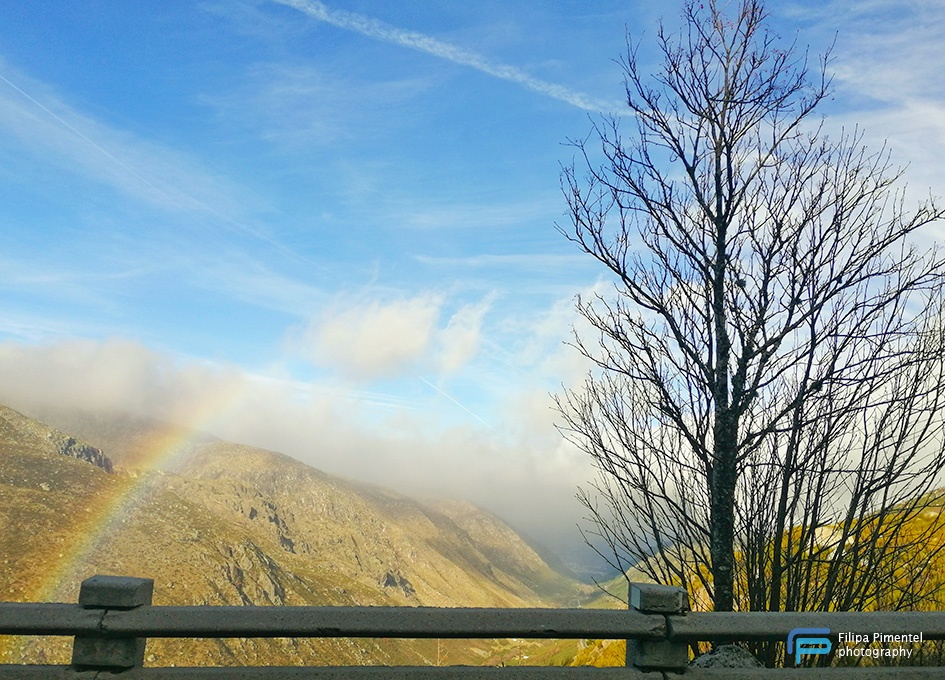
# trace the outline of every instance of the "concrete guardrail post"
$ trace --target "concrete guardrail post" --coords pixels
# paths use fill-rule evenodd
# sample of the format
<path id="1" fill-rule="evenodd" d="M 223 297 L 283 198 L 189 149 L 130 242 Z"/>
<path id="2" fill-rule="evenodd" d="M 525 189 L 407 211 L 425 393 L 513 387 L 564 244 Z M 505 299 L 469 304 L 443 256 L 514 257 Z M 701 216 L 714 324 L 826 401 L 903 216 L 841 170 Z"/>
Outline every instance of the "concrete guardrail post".
<path id="1" fill-rule="evenodd" d="M 152 604 L 154 579 L 96 575 L 82 582 L 79 595 L 79 605 L 86 609 L 101 609 L 103 622 L 107 610 L 126 610 Z M 78 670 L 114 670 L 143 666 L 146 639 L 96 636 L 75 636 L 73 647 L 72 665 Z"/>
<path id="2" fill-rule="evenodd" d="M 627 640 L 626 665 L 648 671 L 667 671 L 684 672 L 689 662 L 689 652 L 687 642 L 665 640 Z M 671 616 L 684 616 L 689 610 L 689 603 L 687 593 L 683 588 L 653 584 L 631 583 L 629 587 L 629 596 L 628 600 L 630 609 L 645 614 L 663 614 L 667 616 L 667 633 L 671 630 Z"/>

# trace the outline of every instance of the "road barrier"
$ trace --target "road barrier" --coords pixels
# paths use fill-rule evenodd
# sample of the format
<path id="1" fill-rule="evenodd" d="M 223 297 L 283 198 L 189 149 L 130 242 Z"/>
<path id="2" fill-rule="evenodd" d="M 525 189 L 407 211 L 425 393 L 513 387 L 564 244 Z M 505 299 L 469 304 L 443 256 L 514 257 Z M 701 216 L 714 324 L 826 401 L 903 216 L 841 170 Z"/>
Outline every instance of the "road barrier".
<path id="1" fill-rule="evenodd" d="M 797 657 L 867 648 L 872 635 L 887 636 L 886 643 L 905 644 L 920 634 L 922 640 L 945 640 L 945 612 L 691 612 L 684 589 L 648 584 L 630 584 L 628 610 L 572 609 L 490 609 L 482 608 L 266 606 L 152 606 L 153 579 L 97 575 L 82 582 L 78 604 L 42 603 L 0 603 L 0 635 L 43 635 L 74 636 L 71 666 L 36 665 L 0 665 L 0 680 L 105 680 L 276 680 L 443 680 L 447 678 L 494 680 L 666 680 L 672 678 L 695 680 L 851 679 L 945 680 L 945 668 L 927 667 L 740 668 L 689 668 L 691 645 L 712 641 L 785 642 Z M 569 667 L 394 667 L 372 666 L 326 667 L 144 667 L 146 638 L 179 638 L 361 637 L 390 638 L 444 638 L 622 639 L 627 641 L 626 668 Z"/>

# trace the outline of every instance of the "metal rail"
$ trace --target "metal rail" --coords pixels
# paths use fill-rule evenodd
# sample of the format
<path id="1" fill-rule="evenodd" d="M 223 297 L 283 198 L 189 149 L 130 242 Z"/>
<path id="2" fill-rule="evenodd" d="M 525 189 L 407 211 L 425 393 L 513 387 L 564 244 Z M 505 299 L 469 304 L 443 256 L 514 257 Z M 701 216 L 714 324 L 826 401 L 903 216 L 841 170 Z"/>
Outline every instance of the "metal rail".
<path id="1" fill-rule="evenodd" d="M 922 634 L 924 640 L 945 640 L 945 612 L 836 612 L 828 613 L 774 612 L 690 613 L 684 590 L 647 584 L 631 584 L 629 610 L 366 607 L 151 606 L 153 580 L 99 575 L 83 582 L 78 604 L 42 603 L 0 603 L 0 635 L 57 635 L 74 637 L 72 666 L 0 665 L 0 680 L 74 679 L 116 677 L 129 680 L 241 680 L 256 679 L 441 680 L 445 678 L 496 680 L 604 680 L 617 677 L 627 680 L 658 680 L 683 677 L 690 680 L 769 680 L 783 676 L 799 680 L 865 678 L 907 680 L 945 680 L 945 668 L 904 667 L 781 669 L 700 669 L 687 667 L 691 643 L 722 640 L 785 641 L 792 630 L 800 628 L 830 629 L 824 635 L 837 644 L 839 633 Z M 142 667 L 146 637 L 204 638 L 305 637 L 627 639 L 627 666 L 622 668 L 480 667 L 306 667 L 184 668 Z"/>

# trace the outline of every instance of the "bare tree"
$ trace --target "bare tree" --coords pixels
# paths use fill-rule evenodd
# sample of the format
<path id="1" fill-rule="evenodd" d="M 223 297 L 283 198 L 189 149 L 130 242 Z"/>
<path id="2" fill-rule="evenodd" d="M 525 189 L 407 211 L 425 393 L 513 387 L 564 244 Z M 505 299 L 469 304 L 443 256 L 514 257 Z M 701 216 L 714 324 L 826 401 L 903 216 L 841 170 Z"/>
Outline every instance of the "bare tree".
<path id="1" fill-rule="evenodd" d="M 593 342 L 576 335 L 574 345 L 597 366 L 583 386 L 558 396 L 562 432 L 592 456 L 601 475 L 583 498 L 606 556 L 623 571 L 632 566 L 659 582 L 679 584 L 704 595 L 715 610 L 811 610 L 915 607 L 918 592 L 938 586 L 929 553 L 942 527 L 933 490 L 945 466 L 945 330 L 942 305 L 945 263 L 934 251 L 915 249 L 916 231 L 944 215 L 931 198 L 908 211 L 886 148 L 870 153 L 856 129 L 829 140 L 813 113 L 829 92 L 826 54 L 813 69 L 792 44 L 780 49 L 759 1 L 744 0 L 730 17 L 712 1 L 686 4 L 681 34 L 657 33 L 663 64 L 653 76 L 642 72 L 633 46 L 623 63 L 633 133 L 626 140 L 615 117 L 594 126 L 602 157 L 577 141 L 587 173 L 568 168 L 562 176 L 571 225 L 561 231 L 615 276 L 613 294 L 578 300 L 577 308 L 598 335 Z"/>

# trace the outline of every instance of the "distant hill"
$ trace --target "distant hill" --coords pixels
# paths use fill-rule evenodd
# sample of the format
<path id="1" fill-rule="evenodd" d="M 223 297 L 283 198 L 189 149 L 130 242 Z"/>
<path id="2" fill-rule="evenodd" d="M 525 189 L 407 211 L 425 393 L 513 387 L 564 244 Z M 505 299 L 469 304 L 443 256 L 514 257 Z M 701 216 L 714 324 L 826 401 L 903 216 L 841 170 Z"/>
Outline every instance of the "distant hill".
<path id="1" fill-rule="evenodd" d="M 95 573 L 154 577 L 156 604 L 512 606 L 557 606 L 586 592 L 586 588 L 549 566 L 536 550 L 498 518 L 468 503 L 448 501 L 421 502 L 385 489 L 335 478 L 279 453 L 236 444 L 159 423 L 74 417 L 75 434 L 63 432 L 5 407 L 0 407 L 0 599 L 19 601 L 52 600 L 74 602 L 80 580 Z M 509 653 L 507 644 L 459 641 L 319 640 L 155 640 L 148 643 L 148 662 L 153 665 L 382 663 L 391 664 L 483 663 Z M 0 662 L 66 662 L 70 641 L 54 638 L 40 644 L 0 637 Z"/>

